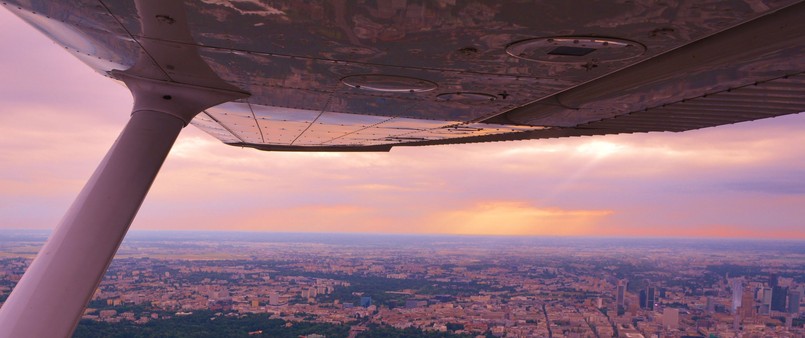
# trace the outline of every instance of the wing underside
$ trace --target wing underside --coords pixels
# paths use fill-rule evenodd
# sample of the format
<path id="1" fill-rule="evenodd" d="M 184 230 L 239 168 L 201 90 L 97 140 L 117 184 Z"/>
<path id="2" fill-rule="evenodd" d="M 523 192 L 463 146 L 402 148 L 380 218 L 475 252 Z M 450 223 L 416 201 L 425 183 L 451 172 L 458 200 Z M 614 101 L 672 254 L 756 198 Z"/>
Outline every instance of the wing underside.
<path id="1" fill-rule="evenodd" d="M 85 0 L 66 3 L 3 1 L 3 5 L 36 27 L 104 76 L 148 64 L 140 73 L 157 80 L 204 86 L 214 82 L 160 51 L 193 48 L 216 77 L 252 96 L 205 110 L 191 123 L 227 144 L 273 151 L 388 151 L 391 147 L 501 141 L 659 131 L 683 131 L 801 112 L 805 110 L 805 19 L 805 3 L 797 1 L 726 1 L 670 2 L 663 7 L 638 1 L 620 3 L 577 1 L 534 3 L 486 1 L 468 3 L 447 1 L 303 1 L 205 1 L 184 3 L 184 15 L 157 14 L 155 20 L 166 25 L 186 24 L 192 41 L 153 31 L 143 31 L 137 5 L 148 0 Z"/>

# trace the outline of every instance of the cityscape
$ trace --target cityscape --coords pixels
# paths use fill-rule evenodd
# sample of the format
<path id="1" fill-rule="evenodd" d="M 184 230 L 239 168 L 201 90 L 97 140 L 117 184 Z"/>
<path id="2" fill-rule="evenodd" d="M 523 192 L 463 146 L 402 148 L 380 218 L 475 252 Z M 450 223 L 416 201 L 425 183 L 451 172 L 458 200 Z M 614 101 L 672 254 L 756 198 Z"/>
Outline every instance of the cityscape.
<path id="1" fill-rule="evenodd" d="M 797 337 L 805 335 L 801 306 L 805 284 L 805 245 L 800 241 L 772 241 L 687 239 L 470 236 L 260 233 L 256 232 L 187 232 L 133 231 L 127 238 L 94 295 L 73 337 L 146 336 L 397 337 Z M 0 231 L 0 302 L 5 299 L 48 234 L 43 231 L 4 231 Z"/>

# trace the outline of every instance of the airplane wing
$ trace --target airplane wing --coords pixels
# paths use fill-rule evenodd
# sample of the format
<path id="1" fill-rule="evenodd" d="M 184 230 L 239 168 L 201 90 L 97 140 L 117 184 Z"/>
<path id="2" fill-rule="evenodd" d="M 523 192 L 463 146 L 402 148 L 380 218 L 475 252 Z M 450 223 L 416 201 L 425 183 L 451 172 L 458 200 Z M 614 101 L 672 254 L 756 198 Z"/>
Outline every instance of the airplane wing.
<path id="1" fill-rule="evenodd" d="M 252 96 L 204 110 L 191 123 L 229 145 L 276 151 L 388 151 L 392 147 L 518 140 L 659 131 L 683 131 L 801 112 L 805 110 L 805 2 L 785 0 L 737 0 L 669 1 L 660 6 L 651 1 L 512 1 L 398 0 L 352 1 L 211 0 L 186 2 L 186 25 L 193 40 L 145 33 L 133 0 L 85 0 L 64 2 L 5 0 L 3 5 L 33 25 L 101 74 L 113 77 L 115 73 L 150 61 L 153 78 L 198 86 L 210 83 L 210 79 L 185 69 L 184 61 L 160 54 L 166 49 L 194 48 L 216 77 Z M 176 17 L 156 13 L 152 19 L 167 27 L 175 23 Z"/>

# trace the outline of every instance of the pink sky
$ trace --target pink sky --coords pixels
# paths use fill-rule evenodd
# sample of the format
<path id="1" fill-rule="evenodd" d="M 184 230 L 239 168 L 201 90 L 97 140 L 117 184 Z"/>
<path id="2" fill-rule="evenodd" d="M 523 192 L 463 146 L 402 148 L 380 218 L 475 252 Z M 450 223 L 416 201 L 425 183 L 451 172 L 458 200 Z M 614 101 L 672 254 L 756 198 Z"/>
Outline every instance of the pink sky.
<path id="1" fill-rule="evenodd" d="M 259 230 L 301 232 L 350 232 L 551 235 L 742 237 L 805 239 L 805 114 L 676 134 L 666 133 L 397 149 L 387 153 L 273 153 L 230 147 L 191 126 L 184 130 L 131 228 L 135 229 Z M 127 89 L 99 75 L 6 11 L 0 11 L 0 40 L 4 47 L 0 60 L 0 228 L 48 229 L 54 227 L 126 122 L 131 104 Z"/>

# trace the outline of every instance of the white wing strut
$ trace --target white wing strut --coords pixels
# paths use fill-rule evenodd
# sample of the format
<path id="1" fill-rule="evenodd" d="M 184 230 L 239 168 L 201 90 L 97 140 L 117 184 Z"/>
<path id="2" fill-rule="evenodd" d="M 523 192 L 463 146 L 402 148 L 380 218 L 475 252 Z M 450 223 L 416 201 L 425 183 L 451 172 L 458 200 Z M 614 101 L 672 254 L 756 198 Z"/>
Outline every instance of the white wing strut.
<path id="1" fill-rule="evenodd" d="M 157 173 L 183 126 L 183 120 L 161 113 L 144 111 L 135 113 L 113 146 L 73 204 L 53 234 L 48 240 L 0 310 L 0 337 L 49 337 L 70 336 L 130 225 Z"/>
<path id="2" fill-rule="evenodd" d="M 118 73 L 117 77 L 125 81 L 135 97 L 135 104 L 130 120 L 56 229 L 34 260 L 0 310 L 0 338 L 70 337 L 125 235 L 161 166 L 181 130 L 196 114 L 210 106 L 246 96 L 242 93 L 196 87 L 174 83 L 149 80 Z"/>
<path id="3" fill-rule="evenodd" d="M 134 97 L 131 119 L 51 236 L 0 309 L 0 338 L 70 337 L 124 237 L 150 187 L 179 133 L 199 112 L 215 105 L 250 96 L 221 80 L 200 57 L 190 35 L 183 1 L 135 0 L 142 28 L 141 46 L 148 46 L 149 53 L 142 53 L 134 66 L 124 71 L 112 71 L 109 75 L 125 82 Z M 175 69 L 169 75 L 164 69 Z"/>

